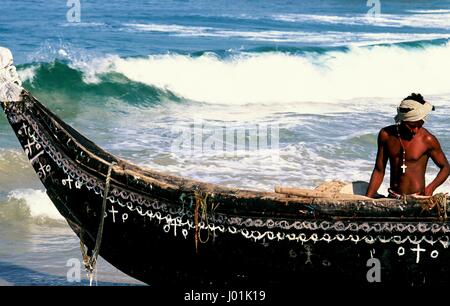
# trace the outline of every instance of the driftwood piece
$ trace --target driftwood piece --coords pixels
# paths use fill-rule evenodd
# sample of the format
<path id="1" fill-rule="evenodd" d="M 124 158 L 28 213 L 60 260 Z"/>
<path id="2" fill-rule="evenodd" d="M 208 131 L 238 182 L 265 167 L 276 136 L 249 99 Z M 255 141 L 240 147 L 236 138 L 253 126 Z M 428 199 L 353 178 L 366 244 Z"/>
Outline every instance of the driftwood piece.
<path id="1" fill-rule="evenodd" d="M 290 195 L 302 197 L 310 197 L 327 198 L 345 200 L 373 200 L 370 198 L 365 196 L 359 195 L 341 193 L 337 193 L 320 191 L 309 189 L 294 188 L 290 187 L 276 186 L 274 191 L 277 193 Z"/>

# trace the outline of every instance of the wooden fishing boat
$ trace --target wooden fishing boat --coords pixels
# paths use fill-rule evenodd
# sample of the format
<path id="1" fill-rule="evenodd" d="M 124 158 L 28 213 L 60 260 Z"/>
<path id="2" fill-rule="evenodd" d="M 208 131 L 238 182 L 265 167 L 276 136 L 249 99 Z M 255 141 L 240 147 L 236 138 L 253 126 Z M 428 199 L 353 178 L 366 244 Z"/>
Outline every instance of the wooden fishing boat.
<path id="1" fill-rule="evenodd" d="M 448 200 L 444 194 L 429 198 L 380 199 L 346 196 L 319 197 L 293 192 L 262 192 L 224 187 L 141 168 L 106 152 L 72 128 L 24 90 L 19 101 L 2 102 L 1 106 L 20 143 L 53 203 L 88 250 L 87 255 L 95 258 L 97 254 L 128 275 L 154 286 L 277 286 L 307 284 L 348 283 L 365 286 L 376 280 L 377 259 L 381 268 L 381 284 L 402 283 L 406 285 L 429 284 L 444 284 L 449 282 L 449 222 L 447 218 Z"/>

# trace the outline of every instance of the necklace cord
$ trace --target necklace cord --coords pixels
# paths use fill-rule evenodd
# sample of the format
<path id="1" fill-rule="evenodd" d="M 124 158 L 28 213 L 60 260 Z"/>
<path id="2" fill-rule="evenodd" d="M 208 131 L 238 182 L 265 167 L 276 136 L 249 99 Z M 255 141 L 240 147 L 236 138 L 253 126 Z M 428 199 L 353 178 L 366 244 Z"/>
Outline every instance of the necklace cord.
<path id="1" fill-rule="evenodd" d="M 406 150 L 404 145 L 403 144 L 400 133 L 398 124 L 397 126 L 396 124 L 397 133 L 399 140 L 400 143 L 402 148 L 402 166 L 401 166 L 403 174 L 406 173 L 406 167 L 407 169 L 406 162 Z"/>

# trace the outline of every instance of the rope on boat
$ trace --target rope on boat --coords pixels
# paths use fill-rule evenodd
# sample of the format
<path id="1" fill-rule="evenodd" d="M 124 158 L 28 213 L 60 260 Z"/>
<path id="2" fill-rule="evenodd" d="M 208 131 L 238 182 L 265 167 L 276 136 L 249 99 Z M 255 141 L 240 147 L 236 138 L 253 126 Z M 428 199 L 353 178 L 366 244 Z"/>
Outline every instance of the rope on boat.
<path id="1" fill-rule="evenodd" d="M 424 210 L 428 210 L 428 211 L 433 209 L 436 207 L 438 213 L 438 217 L 440 221 L 446 221 L 447 219 L 447 193 L 439 193 L 435 195 L 430 197 L 427 201 L 422 204 L 422 209 Z"/>
<path id="2" fill-rule="evenodd" d="M 83 258 L 83 263 L 87 271 L 90 280 L 90 284 L 92 287 L 92 282 L 95 276 L 96 285 L 97 283 L 97 269 L 96 271 L 97 260 L 99 253 L 103 235 L 105 215 L 107 200 L 108 192 L 109 194 L 111 176 L 113 167 L 117 163 L 113 162 L 109 166 L 105 184 L 105 187 L 103 197 L 102 208 L 100 216 L 100 222 L 99 227 L 97 233 L 94 250 L 92 252 L 91 256 L 88 255 L 83 242 L 80 239 L 80 246 Z"/>
<path id="3" fill-rule="evenodd" d="M 206 243 L 209 239 L 210 235 L 209 224 L 208 226 L 207 206 L 207 202 L 208 194 L 206 194 L 203 198 L 200 193 L 196 191 L 194 191 L 195 201 L 196 202 L 194 214 L 194 223 L 195 227 L 194 232 L 194 237 L 196 253 L 198 253 L 198 243 Z M 199 223 L 203 220 L 205 222 L 208 234 L 206 240 L 202 241 L 200 233 L 199 228 Z M 199 211 L 201 208 L 201 212 L 199 216 Z"/>

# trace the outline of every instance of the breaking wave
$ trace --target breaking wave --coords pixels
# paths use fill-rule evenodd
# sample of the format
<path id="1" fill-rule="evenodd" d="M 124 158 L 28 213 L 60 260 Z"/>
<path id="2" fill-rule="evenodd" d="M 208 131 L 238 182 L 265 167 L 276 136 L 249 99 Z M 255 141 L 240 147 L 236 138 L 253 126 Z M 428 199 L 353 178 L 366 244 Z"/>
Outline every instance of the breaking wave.
<path id="1" fill-rule="evenodd" d="M 20 67 L 19 72 L 27 87 L 37 95 L 63 96 L 66 101 L 92 103 L 99 103 L 113 99 L 132 104 L 147 105 L 159 104 L 168 101 L 178 101 L 188 100 L 213 104 L 235 105 L 258 104 L 278 104 L 302 102 L 322 102 L 339 104 L 343 100 L 372 97 L 398 98 L 415 91 L 428 95 L 438 95 L 450 93 L 447 74 L 450 69 L 450 46 L 447 40 L 426 42 L 418 42 L 325 50 L 318 50 L 257 51 L 204 52 L 195 54 L 175 54 L 171 53 L 132 58 L 123 58 L 112 56 L 85 61 L 67 62 L 57 60 L 50 63 L 27 64 Z"/>
<path id="2" fill-rule="evenodd" d="M 29 224 L 52 225 L 58 225 L 65 224 L 65 219 L 59 213 L 44 191 L 33 189 L 16 189 L 11 191 L 4 197 L 0 197 L 0 222 L 5 223 L 12 223 L 25 225 Z"/>

